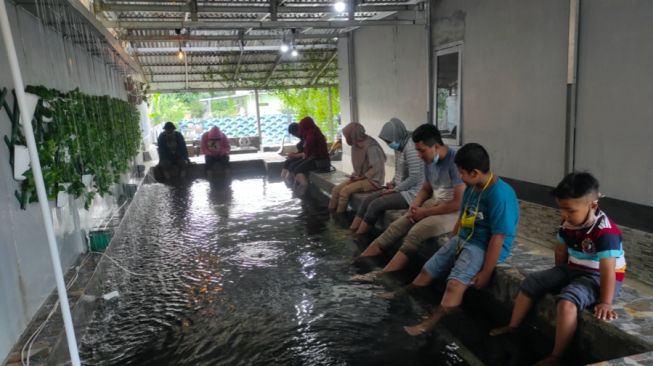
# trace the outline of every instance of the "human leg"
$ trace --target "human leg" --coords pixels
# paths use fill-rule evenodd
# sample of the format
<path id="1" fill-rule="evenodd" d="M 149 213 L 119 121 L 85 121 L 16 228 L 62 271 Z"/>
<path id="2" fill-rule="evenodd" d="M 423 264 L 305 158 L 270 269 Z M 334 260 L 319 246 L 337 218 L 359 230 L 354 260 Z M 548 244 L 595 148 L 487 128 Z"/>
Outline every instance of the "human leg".
<path id="1" fill-rule="evenodd" d="M 337 213 L 343 213 L 346 211 L 350 198 L 354 193 L 370 191 L 375 187 L 371 184 L 367 179 L 356 181 L 351 183 L 342 188 L 339 195 L 336 210 Z"/>
<path id="2" fill-rule="evenodd" d="M 298 196 L 303 197 L 305 194 L 308 187 L 308 179 L 305 174 L 301 173 L 297 173 L 295 177 L 295 181 L 297 184 L 295 188 L 295 192 L 296 192 Z"/>
<path id="3" fill-rule="evenodd" d="M 448 281 L 441 304 L 435 309 L 429 317 L 419 324 L 412 326 L 407 326 L 403 328 L 409 335 L 416 336 L 432 330 L 437 324 L 443 316 L 448 315 L 458 310 L 465 292 L 468 286 L 454 279 Z"/>
<path id="4" fill-rule="evenodd" d="M 403 243 L 399 250 L 385 267 L 383 272 L 391 272 L 403 269 L 410 262 L 410 257 L 416 253 L 426 239 L 445 233 L 453 228 L 458 215 L 452 214 L 445 215 L 436 215 L 427 217 L 421 220 L 412 226 L 404 238 Z"/>
<path id="5" fill-rule="evenodd" d="M 448 278 L 446 289 L 440 304 L 434 311 L 429 318 L 417 325 L 403 328 L 410 335 L 418 335 L 433 329 L 442 317 L 457 310 L 461 303 L 465 292 L 474 276 L 479 272 L 483 264 L 485 252 L 483 249 L 470 245 L 463 247 L 456 260 L 456 256 L 460 242 L 460 238 L 454 237 L 431 258 L 424 267 L 425 271 L 435 278 L 440 276 L 451 268 Z M 450 267 L 453 260 L 453 268 Z"/>
<path id="6" fill-rule="evenodd" d="M 370 231 L 378 219 L 386 210 L 407 209 L 409 205 L 400 193 L 394 193 L 382 195 L 380 193 L 378 198 L 371 201 L 365 213 L 357 231 L 357 234 L 364 234 Z"/>
<path id="7" fill-rule="evenodd" d="M 379 255 L 384 251 L 390 249 L 393 243 L 407 232 L 413 225 L 407 215 L 404 215 L 391 223 L 385 231 L 371 243 L 365 251 L 360 256 L 374 256 Z"/>
<path id="8" fill-rule="evenodd" d="M 378 199 L 382 196 L 382 191 L 380 190 L 367 196 L 362 202 L 350 227 L 351 230 L 356 231 L 359 227 L 367 211 L 370 204 Z"/>
<path id="9" fill-rule="evenodd" d="M 330 200 L 328 206 L 329 211 L 334 211 L 337 207 L 339 200 L 339 196 L 342 189 L 347 185 L 351 183 L 351 181 L 347 180 L 343 182 L 332 188 Z"/>
<path id="10" fill-rule="evenodd" d="M 519 328 L 535 301 L 550 291 L 557 291 L 569 281 L 569 275 L 566 267 L 559 266 L 533 273 L 526 277 L 520 286 L 520 290 L 516 298 L 515 303 L 509 324 L 507 325 L 495 328 L 490 331 L 490 336 L 496 336 L 512 332 Z"/>

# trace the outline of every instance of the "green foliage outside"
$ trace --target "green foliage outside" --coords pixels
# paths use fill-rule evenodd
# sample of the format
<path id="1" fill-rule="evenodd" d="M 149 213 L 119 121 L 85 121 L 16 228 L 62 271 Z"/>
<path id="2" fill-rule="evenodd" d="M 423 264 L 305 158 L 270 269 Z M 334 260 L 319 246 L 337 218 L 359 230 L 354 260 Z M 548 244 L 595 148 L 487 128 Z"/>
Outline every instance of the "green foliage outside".
<path id="1" fill-rule="evenodd" d="M 151 123 L 155 125 L 161 123 L 168 121 L 176 123 L 183 119 L 188 114 L 193 114 L 199 111 L 198 115 L 204 112 L 205 104 L 199 101 L 200 98 L 198 93 L 154 93 L 150 100 L 151 111 L 149 116 Z"/>
<path id="2" fill-rule="evenodd" d="M 340 113 L 339 92 L 338 87 L 328 88 L 285 89 L 273 91 L 273 94 L 277 96 L 282 102 L 285 110 L 293 114 L 296 121 L 306 116 L 311 116 L 329 140 L 336 132 L 332 130 L 337 128 L 337 123 L 335 120 Z M 332 108 L 329 114 L 329 90 L 331 93 Z M 331 116 L 334 120 L 330 121 Z"/>
<path id="3" fill-rule="evenodd" d="M 81 93 L 78 89 L 65 93 L 39 86 L 27 86 L 26 91 L 40 97 L 32 122 L 47 194 L 50 199 L 54 199 L 59 191 L 65 191 L 76 198 L 83 196 L 85 200 L 85 205 L 87 209 L 97 193 L 101 196 L 109 193 L 112 185 L 119 182 L 120 174 L 129 168 L 129 164 L 136 154 L 141 143 L 140 114 L 134 106 L 124 101 L 106 96 L 92 96 Z M 28 202 L 36 202 L 37 198 L 34 178 L 31 169 L 24 173 L 26 179 L 21 182 L 21 191 L 15 194 L 23 209 Z M 25 145 L 25 139 L 20 128 L 14 123 L 11 140 L 5 137 L 7 145 Z M 87 189 L 82 180 L 82 176 L 89 174 L 93 176 L 92 189 Z"/>
<path id="4" fill-rule="evenodd" d="M 436 92 L 437 94 L 437 122 L 440 127 L 446 126 L 446 118 L 447 108 L 446 101 L 450 94 L 448 89 L 444 88 L 438 88 Z"/>
<path id="5" fill-rule="evenodd" d="M 232 92 L 205 92 L 201 93 L 154 93 L 150 99 L 151 107 L 150 119 L 153 126 L 168 121 L 177 123 L 186 117 L 195 118 L 202 118 L 207 110 L 207 103 L 199 100 L 213 97 L 232 96 L 227 98 L 211 100 L 211 113 L 213 118 L 229 117 L 238 115 L 240 109 L 247 106 L 248 99 L 252 96 L 233 96 Z M 270 96 L 262 95 L 260 103 L 264 103 L 266 98 L 278 98 L 283 106 L 283 113 L 292 113 L 296 121 L 306 116 L 312 117 L 328 139 L 333 137 L 337 128 L 336 118 L 340 114 L 339 91 L 337 87 L 326 88 L 286 89 L 270 90 Z M 329 111 L 329 92 L 331 92 L 331 111 Z"/>
<path id="6" fill-rule="evenodd" d="M 228 98 L 213 100 L 211 102 L 211 108 L 213 116 L 218 118 L 225 117 L 232 117 L 238 115 L 239 107 L 245 103 L 246 103 L 246 98 Z"/>
<path id="7" fill-rule="evenodd" d="M 204 92 L 200 93 L 155 93 L 151 96 L 150 103 L 150 118 L 151 124 L 156 125 L 167 121 L 171 121 L 176 124 L 187 116 L 191 118 L 202 118 L 207 110 L 207 103 L 199 100 L 208 98 L 224 96 L 231 96 L 233 92 Z M 247 98 L 243 97 L 235 97 L 211 100 L 211 109 L 213 117 L 237 116 L 241 106 L 246 106 Z"/>

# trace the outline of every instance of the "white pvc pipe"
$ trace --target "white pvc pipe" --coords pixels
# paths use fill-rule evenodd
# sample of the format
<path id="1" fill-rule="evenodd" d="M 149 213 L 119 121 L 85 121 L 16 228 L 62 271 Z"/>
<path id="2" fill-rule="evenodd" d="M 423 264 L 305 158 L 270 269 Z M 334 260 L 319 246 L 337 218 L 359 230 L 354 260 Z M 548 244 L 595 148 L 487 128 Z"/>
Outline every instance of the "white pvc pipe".
<path id="1" fill-rule="evenodd" d="M 0 0 L 0 28 L 6 49 L 17 99 L 21 113 L 22 125 L 28 148 L 40 206 L 45 226 L 51 260 L 53 266 L 57 290 L 61 308 L 72 366 L 81 366 L 80 361 L 65 284 L 55 236 L 54 229 L 40 163 L 31 122 L 32 116 L 27 116 L 23 111 L 28 111 L 24 86 L 8 18 L 5 0 Z"/>

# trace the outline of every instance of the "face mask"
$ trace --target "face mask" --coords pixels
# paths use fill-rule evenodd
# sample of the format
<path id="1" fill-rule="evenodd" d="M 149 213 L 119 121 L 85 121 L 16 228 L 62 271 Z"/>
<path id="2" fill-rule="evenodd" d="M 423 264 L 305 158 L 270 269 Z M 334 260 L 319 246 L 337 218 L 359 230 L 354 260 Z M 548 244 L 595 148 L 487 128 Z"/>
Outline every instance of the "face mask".
<path id="1" fill-rule="evenodd" d="M 399 142 L 392 142 L 387 145 L 393 150 L 399 150 L 401 146 Z"/>
<path id="2" fill-rule="evenodd" d="M 436 148 L 435 153 L 435 155 L 434 155 L 432 163 L 435 164 L 438 162 L 440 157 L 438 152 Z"/>
<path id="3" fill-rule="evenodd" d="M 562 228 L 566 229 L 575 230 L 579 230 L 591 227 L 595 224 L 598 218 L 596 214 L 596 210 L 591 207 L 587 218 L 583 224 L 579 225 L 573 225 L 567 222 L 566 221 L 561 224 Z"/>

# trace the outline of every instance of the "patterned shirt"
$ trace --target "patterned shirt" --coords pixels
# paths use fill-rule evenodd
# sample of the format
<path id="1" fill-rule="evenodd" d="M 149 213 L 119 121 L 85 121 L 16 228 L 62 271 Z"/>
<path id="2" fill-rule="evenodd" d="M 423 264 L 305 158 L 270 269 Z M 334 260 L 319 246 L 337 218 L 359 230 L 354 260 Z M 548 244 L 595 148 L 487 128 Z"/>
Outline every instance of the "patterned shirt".
<path id="1" fill-rule="evenodd" d="M 615 270 L 616 280 L 620 282 L 625 278 L 626 263 L 622 246 L 622 236 L 621 232 L 615 223 L 599 210 L 597 213 L 597 221 L 588 229 L 583 229 L 577 230 L 560 228 L 558 235 L 558 239 L 567 246 L 568 252 L 568 265 L 591 273 L 592 275 L 600 276 L 600 270 L 599 263 L 601 259 L 608 258 L 616 258 Z"/>

